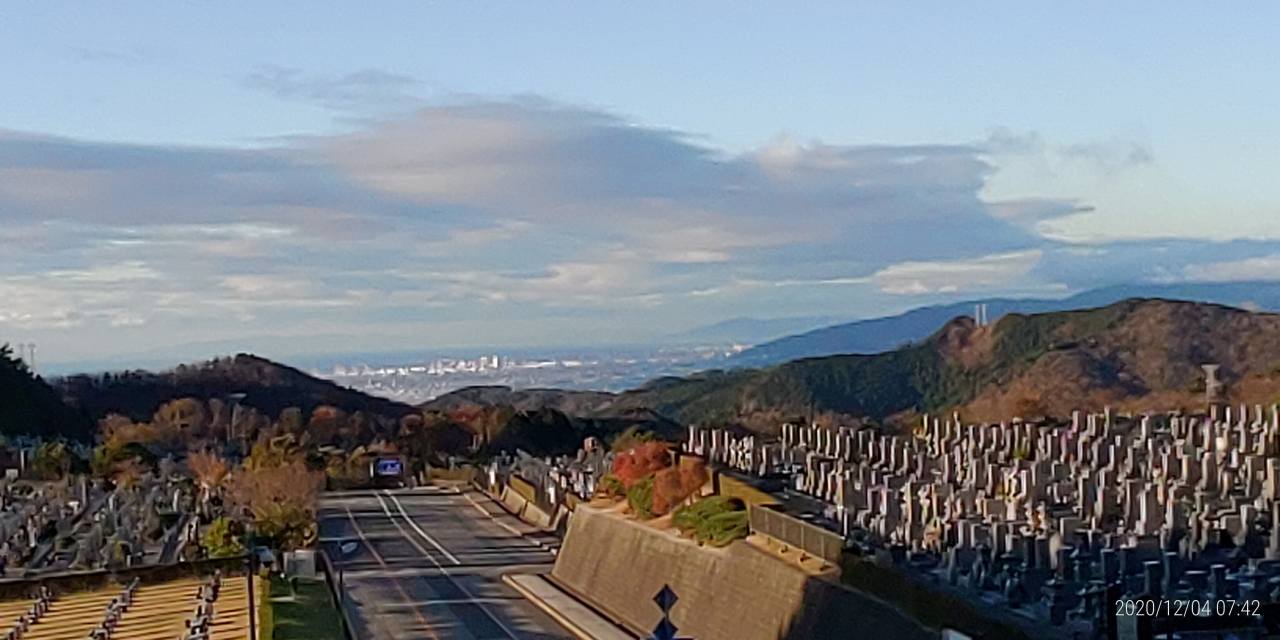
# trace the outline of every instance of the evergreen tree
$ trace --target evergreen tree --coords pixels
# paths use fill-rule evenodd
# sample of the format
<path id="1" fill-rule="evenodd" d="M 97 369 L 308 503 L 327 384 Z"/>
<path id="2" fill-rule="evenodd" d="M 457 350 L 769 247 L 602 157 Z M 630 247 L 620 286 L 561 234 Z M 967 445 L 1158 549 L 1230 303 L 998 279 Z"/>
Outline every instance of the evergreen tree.
<path id="1" fill-rule="evenodd" d="M 24 362 L 14 356 L 10 346 L 4 343 L 0 348 L 0 433 L 7 435 L 20 434 L 50 437 L 63 436 L 75 439 L 85 439 L 89 436 L 92 424 L 88 418 L 64 404 L 57 392 L 31 371 Z"/>

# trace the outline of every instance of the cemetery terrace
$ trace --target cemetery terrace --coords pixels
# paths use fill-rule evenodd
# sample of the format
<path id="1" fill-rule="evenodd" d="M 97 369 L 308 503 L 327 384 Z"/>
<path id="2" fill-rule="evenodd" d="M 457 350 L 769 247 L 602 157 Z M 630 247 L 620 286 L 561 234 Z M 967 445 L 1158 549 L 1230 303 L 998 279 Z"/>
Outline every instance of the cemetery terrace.
<path id="1" fill-rule="evenodd" d="M 738 436 L 727 430 L 689 427 L 685 450 L 748 475 L 783 477 L 794 491 L 818 500 L 830 524 L 866 553 L 891 559 L 900 568 L 987 603 L 1051 622 L 1064 637 L 1076 631 L 1095 632 L 1115 622 L 1107 618 L 1116 597 L 1277 602 L 1280 594 L 1280 408 L 1216 408 L 1208 416 L 1175 414 L 1127 416 L 1075 412 L 1067 423 L 964 424 L 959 418 L 923 417 L 912 435 L 891 435 L 872 428 L 783 425 L 780 441 L 768 442 L 754 435 Z"/>

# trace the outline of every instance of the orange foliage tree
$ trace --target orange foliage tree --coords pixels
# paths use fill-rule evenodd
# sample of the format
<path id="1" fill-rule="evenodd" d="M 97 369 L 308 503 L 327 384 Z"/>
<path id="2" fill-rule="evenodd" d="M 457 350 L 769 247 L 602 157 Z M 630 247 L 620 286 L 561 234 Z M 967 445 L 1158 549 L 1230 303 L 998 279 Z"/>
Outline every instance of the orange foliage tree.
<path id="1" fill-rule="evenodd" d="M 646 442 L 635 447 L 628 451 L 616 453 L 613 460 L 612 474 L 629 490 L 636 481 L 671 466 L 671 456 L 667 444 L 660 442 Z"/>
<path id="2" fill-rule="evenodd" d="M 208 515 L 211 499 L 216 496 L 220 497 L 230 479 L 231 468 L 228 462 L 217 454 L 211 451 L 201 451 L 188 454 L 187 465 L 200 488 L 200 496 L 199 501 L 202 512 Z"/>
<path id="3" fill-rule="evenodd" d="M 250 514 L 257 534 L 272 540 L 277 549 L 288 550 L 304 547 L 314 543 L 316 536 L 315 507 L 318 495 L 323 485 L 323 474 L 309 469 L 304 460 L 296 459 L 278 466 L 244 467 L 233 476 L 232 497 L 243 513 Z"/>
<path id="4" fill-rule="evenodd" d="M 258 441 L 244 465 L 231 476 L 231 497 L 240 514 L 249 516 L 258 534 L 271 540 L 278 550 L 289 550 L 309 546 L 315 542 L 317 534 L 315 515 L 318 495 L 324 484 L 324 474 L 308 467 L 303 450 L 291 434 Z"/>

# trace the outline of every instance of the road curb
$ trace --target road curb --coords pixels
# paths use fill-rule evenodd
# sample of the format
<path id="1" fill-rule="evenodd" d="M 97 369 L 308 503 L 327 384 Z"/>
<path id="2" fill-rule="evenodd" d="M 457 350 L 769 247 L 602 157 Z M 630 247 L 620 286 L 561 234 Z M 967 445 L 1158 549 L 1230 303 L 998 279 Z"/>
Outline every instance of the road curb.
<path id="1" fill-rule="evenodd" d="M 514 575 L 521 575 L 535 577 L 544 581 L 550 586 L 563 593 L 556 585 L 544 577 L 537 574 L 503 574 L 502 581 L 513 588 L 524 598 L 567 630 L 579 640 L 600 640 L 595 636 L 591 634 L 570 618 L 562 613 L 524 585 L 514 579 Z M 619 635 L 628 638 L 633 638 L 634 636 L 610 622 L 611 626 L 616 629 Z M 567 598 L 572 596 L 566 593 Z"/>

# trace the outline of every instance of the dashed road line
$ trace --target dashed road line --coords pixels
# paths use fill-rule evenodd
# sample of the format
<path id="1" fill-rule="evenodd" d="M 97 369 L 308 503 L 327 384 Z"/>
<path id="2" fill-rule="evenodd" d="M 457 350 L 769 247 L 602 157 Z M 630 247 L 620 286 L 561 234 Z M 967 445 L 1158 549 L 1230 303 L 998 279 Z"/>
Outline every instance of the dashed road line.
<path id="1" fill-rule="evenodd" d="M 471 601 L 512 640 L 518 640 L 518 636 L 482 602 L 448 571 L 448 569 L 444 566 L 412 537 L 407 534 L 386 506 L 381 495 L 374 493 L 375 496 L 392 522 L 404 535 L 407 540 L 422 553 L 424 557 L 439 569 L 442 575 L 456 588 Z M 402 508 L 400 510 L 407 522 L 416 529 L 417 528 Z"/>
<path id="2" fill-rule="evenodd" d="M 367 548 L 384 571 L 390 571 L 385 560 L 369 541 L 365 534 L 352 513 L 349 506 L 343 505 L 344 510 L 362 544 Z M 434 631 L 432 626 L 423 615 L 420 609 L 414 607 L 413 612 L 415 616 L 432 639 L 439 640 L 439 636 Z M 395 579 L 391 580 L 406 601 L 412 602 L 413 598 L 406 591 L 400 581 Z"/>

